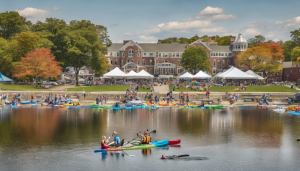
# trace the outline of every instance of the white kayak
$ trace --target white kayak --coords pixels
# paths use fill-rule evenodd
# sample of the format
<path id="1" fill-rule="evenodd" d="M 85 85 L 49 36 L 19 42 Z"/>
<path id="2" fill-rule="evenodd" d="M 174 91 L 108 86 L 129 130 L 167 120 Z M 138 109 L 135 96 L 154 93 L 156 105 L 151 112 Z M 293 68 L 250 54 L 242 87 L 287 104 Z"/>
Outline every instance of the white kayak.
<path id="1" fill-rule="evenodd" d="M 282 107 L 278 107 L 278 108 L 272 110 L 275 112 L 283 113 L 287 110 L 286 109 Z"/>

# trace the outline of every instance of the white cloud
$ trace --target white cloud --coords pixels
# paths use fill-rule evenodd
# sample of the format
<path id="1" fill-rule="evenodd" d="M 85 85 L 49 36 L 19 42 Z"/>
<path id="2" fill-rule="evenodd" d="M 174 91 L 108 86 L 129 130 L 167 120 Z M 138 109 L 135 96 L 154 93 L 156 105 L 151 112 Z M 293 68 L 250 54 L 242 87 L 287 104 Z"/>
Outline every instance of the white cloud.
<path id="1" fill-rule="evenodd" d="M 22 10 L 16 10 L 20 15 L 26 17 L 30 20 L 34 21 L 46 19 L 44 18 L 50 14 L 48 10 L 39 9 L 30 7 L 28 7 Z"/>
<path id="2" fill-rule="evenodd" d="M 230 20 L 239 19 L 235 16 L 233 15 L 229 15 L 222 14 L 218 15 L 215 15 L 209 18 L 214 21 L 226 20 Z"/>
<path id="3" fill-rule="evenodd" d="M 60 8 L 58 7 L 53 7 L 52 10 L 60 10 Z"/>
<path id="4" fill-rule="evenodd" d="M 234 19 L 238 19 L 237 17 L 233 15 L 229 15 L 223 14 L 224 9 L 216 7 L 211 7 L 209 6 L 207 7 L 199 13 L 197 14 L 193 17 L 188 19 L 189 20 L 201 19 L 204 18 L 208 20 L 216 21 L 227 20 Z"/>
<path id="5" fill-rule="evenodd" d="M 248 28 L 248 30 L 247 28 L 243 34 L 243 36 L 248 36 L 249 38 L 249 36 L 253 37 L 253 36 L 261 34 L 261 31 L 257 29 L 253 28 Z"/>
<path id="6" fill-rule="evenodd" d="M 226 30 L 222 27 L 219 27 L 215 28 L 208 28 L 198 29 L 197 31 L 201 33 L 220 33 L 227 32 L 227 30 Z"/>
<path id="7" fill-rule="evenodd" d="M 203 16 L 210 15 L 219 14 L 223 13 L 224 10 L 222 8 L 214 7 L 207 6 L 207 7 L 198 14 L 195 16 Z"/>

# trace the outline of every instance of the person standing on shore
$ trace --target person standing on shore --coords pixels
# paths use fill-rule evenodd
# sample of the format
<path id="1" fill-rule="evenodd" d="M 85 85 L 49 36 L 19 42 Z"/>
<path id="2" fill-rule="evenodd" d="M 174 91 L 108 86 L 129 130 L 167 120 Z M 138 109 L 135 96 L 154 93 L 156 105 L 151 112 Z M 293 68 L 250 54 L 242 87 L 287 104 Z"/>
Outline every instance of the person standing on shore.
<path id="1" fill-rule="evenodd" d="M 83 93 L 84 99 L 85 101 L 86 94 L 83 88 Z"/>

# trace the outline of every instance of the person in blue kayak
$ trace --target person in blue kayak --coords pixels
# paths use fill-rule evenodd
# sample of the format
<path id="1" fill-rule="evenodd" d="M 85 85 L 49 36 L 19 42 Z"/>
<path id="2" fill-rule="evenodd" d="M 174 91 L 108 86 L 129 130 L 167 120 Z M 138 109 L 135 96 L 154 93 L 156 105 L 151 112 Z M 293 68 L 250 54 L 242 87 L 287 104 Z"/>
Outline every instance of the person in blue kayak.
<path id="1" fill-rule="evenodd" d="M 149 136 L 147 131 L 145 131 L 144 134 L 144 136 L 140 135 L 140 133 L 138 133 L 138 135 L 141 139 L 142 140 L 142 144 L 149 144 L 151 141 L 151 137 Z"/>
<path id="2" fill-rule="evenodd" d="M 119 136 L 118 136 L 116 131 L 114 131 L 112 136 L 114 136 L 114 140 L 111 144 L 110 147 L 117 147 L 121 146 L 121 141 Z"/>

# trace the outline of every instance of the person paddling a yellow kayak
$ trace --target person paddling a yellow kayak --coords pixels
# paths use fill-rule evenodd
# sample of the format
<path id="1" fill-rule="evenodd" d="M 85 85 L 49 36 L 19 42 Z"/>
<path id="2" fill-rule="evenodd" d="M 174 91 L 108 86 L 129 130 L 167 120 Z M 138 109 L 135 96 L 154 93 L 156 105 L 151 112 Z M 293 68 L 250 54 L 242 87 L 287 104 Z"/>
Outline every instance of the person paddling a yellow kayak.
<path id="1" fill-rule="evenodd" d="M 141 136 L 139 132 L 138 135 L 141 139 L 142 140 L 142 144 L 149 144 L 151 141 L 151 137 L 149 136 L 147 131 L 145 131 L 144 134 L 144 136 Z"/>

